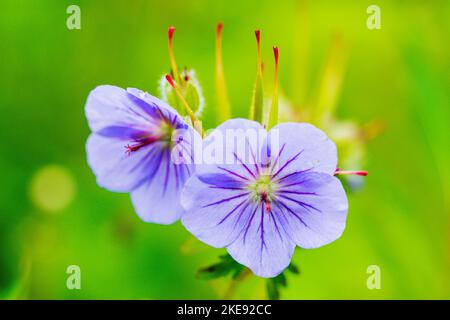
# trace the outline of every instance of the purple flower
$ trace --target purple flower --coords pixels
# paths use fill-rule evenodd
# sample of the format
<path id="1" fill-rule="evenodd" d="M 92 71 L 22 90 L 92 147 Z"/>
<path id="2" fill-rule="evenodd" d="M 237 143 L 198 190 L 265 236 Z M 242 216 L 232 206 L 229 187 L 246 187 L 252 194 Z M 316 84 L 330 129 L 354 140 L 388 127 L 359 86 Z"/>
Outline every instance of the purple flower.
<path id="1" fill-rule="evenodd" d="M 236 161 L 199 166 L 197 171 L 188 181 L 182 194 L 181 202 L 186 211 L 182 218 L 182 222 L 186 228 L 200 240 L 214 247 L 226 247 L 230 255 L 238 262 L 248 267 L 257 275 L 263 277 L 273 277 L 282 272 L 289 264 L 296 245 L 305 248 L 314 248 L 322 246 L 339 238 L 345 227 L 348 205 L 346 195 L 340 181 L 333 176 L 337 163 L 337 154 L 335 145 L 322 131 L 311 125 L 304 123 L 286 123 L 278 125 L 268 132 L 257 122 L 241 119 L 234 119 L 222 124 L 204 140 L 204 146 L 216 145 L 216 154 L 223 154 L 223 159 L 232 157 Z M 234 147 L 230 147 L 230 141 L 220 142 L 220 137 L 234 137 Z M 240 130 L 243 134 L 235 134 Z"/>
<path id="2" fill-rule="evenodd" d="M 88 122 L 92 132 L 88 139 L 86 147 L 88 162 L 96 177 L 99 185 L 111 191 L 120 192 L 129 192 L 136 211 L 142 220 L 163 224 L 169 224 L 179 219 L 183 211 L 179 201 L 182 188 L 195 169 L 194 165 L 191 160 L 193 140 L 199 138 L 197 133 L 187 125 L 178 113 L 164 102 L 137 89 L 124 89 L 113 86 L 105 85 L 95 88 L 89 95 L 85 109 Z"/>

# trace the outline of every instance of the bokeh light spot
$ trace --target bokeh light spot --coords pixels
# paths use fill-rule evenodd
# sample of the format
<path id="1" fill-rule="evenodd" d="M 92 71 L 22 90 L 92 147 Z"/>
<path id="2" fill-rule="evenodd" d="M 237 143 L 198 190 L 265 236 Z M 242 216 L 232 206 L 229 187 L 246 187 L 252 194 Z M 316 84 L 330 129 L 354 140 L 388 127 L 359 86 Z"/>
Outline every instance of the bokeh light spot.
<path id="1" fill-rule="evenodd" d="M 30 183 L 30 197 L 33 204 L 38 208 L 46 212 L 57 212 L 62 210 L 70 204 L 74 198 L 76 189 L 74 180 L 69 170 L 60 165 L 52 164 L 40 168 L 33 176 Z"/>

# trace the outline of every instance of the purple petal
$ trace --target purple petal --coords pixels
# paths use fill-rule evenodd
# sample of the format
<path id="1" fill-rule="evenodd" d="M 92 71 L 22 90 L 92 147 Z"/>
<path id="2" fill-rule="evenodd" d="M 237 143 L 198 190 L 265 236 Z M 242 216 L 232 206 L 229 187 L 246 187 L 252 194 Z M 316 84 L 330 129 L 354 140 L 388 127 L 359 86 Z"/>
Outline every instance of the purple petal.
<path id="1" fill-rule="evenodd" d="M 237 180 L 234 176 L 220 173 L 216 174 L 211 173 L 209 174 L 198 175 L 199 180 L 206 184 L 211 188 L 222 189 L 231 189 L 240 190 L 244 189 L 244 185 L 242 181 Z"/>
<path id="2" fill-rule="evenodd" d="M 266 138 L 267 133 L 263 127 L 257 122 L 244 119 L 232 119 L 223 123 L 205 138 L 203 145 L 203 164 L 199 169 L 199 173 L 214 173 L 231 174 L 238 180 L 245 181 L 254 178 L 258 171 L 259 155 L 259 151 Z"/>
<path id="3" fill-rule="evenodd" d="M 128 141 L 119 139 L 101 136 L 93 132 L 89 137 L 86 146 L 88 163 L 96 176 L 98 185 L 111 191 L 120 192 L 128 192 L 141 184 L 143 180 L 147 179 L 157 165 L 161 147 L 161 143 L 156 143 L 136 151 L 131 154 L 127 154 L 125 147 Z"/>
<path id="4" fill-rule="evenodd" d="M 235 260 L 251 269 L 254 274 L 261 277 L 273 277 L 281 273 L 290 263 L 295 247 L 295 245 L 287 235 L 281 223 L 276 215 L 270 212 L 265 211 L 264 206 L 260 204 L 252 217 L 247 223 L 244 230 L 240 235 L 238 239 L 231 244 L 227 249 L 230 254 Z"/>
<path id="5" fill-rule="evenodd" d="M 175 110 L 159 99 L 137 89 L 128 89 L 128 91 L 118 87 L 107 85 L 96 87 L 89 95 L 85 107 L 86 116 L 90 127 L 92 131 L 107 136 L 122 138 L 136 137 L 144 132 L 148 132 L 154 130 L 162 120 L 173 124 L 174 128 L 187 127 L 186 123 L 180 117 Z"/>
<path id="6" fill-rule="evenodd" d="M 152 117 L 140 106 L 131 99 L 132 95 L 128 94 L 124 89 L 118 87 L 107 85 L 103 85 L 92 90 L 88 97 L 85 110 L 89 125 L 93 132 L 101 131 L 108 127 L 113 127 L 132 128 L 138 131 L 145 131 L 152 122 Z"/>
<path id="7" fill-rule="evenodd" d="M 178 220 L 184 211 L 180 202 L 180 197 L 183 187 L 190 175 L 194 170 L 194 165 L 176 164 L 170 159 L 170 153 L 168 149 L 159 162 L 158 167 L 148 179 L 137 188 L 131 192 L 131 197 L 133 205 L 139 217 L 146 222 L 152 222 L 162 224 L 170 224 Z"/>
<path id="8" fill-rule="evenodd" d="M 345 228 L 348 206 L 347 197 L 340 181 L 336 178 L 327 174 L 312 172 L 308 172 L 298 175 L 298 183 L 291 184 L 280 189 L 276 194 L 276 199 L 272 206 L 273 214 L 277 216 L 291 239 L 299 246 L 305 248 L 314 248 L 319 247 L 334 241 L 340 237 Z"/>
<path id="9" fill-rule="evenodd" d="M 176 129 L 184 128 L 188 127 L 186 123 L 181 118 L 176 110 L 170 106 L 165 102 L 153 96 L 148 93 L 138 89 L 134 88 L 128 88 L 127 91 L 131 100 L 148 114 L 152 118 L 164 118 L 167 122 L 172 124 Z"/>
<path id="10" fill-rule="evenodd" d="M 239 236 L 255 208 L 255 205 L 250 201 L 247 190 L 224 189 L 220 190 L 212 188 L 210 184 L 203 181 L 194 175 L 186 184 L 181 197 L 181 202 L 186 211 L 182 218 L 183 225 L 194 235 L 203 242 L 215 247 L 224 247 L 230 244 Z"/>
<path id="11" fill-rule="evenodd" d="M 336 169 L 337 165 L 337 153 L 335 144 L 327 137 L 325 133 L 312 125 L 305 123 L 283 123 L 272 128 L 268 135 L 268 144 L 277 146 L 276 150 L 270 150 L 275 159 L 279 154 L 279 160 L 272 164 L 274 167 L 272 172 L 278 178 L 296 171 L 311 170 L 311 171 L 327 173 L 332 175 Z"/>

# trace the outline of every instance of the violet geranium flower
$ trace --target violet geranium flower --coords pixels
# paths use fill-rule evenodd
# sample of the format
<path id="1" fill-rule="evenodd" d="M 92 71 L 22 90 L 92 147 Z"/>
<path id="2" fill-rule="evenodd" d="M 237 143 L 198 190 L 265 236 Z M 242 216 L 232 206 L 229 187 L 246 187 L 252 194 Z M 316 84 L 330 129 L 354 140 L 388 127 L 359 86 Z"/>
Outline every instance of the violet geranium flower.
<path id="1" fill-rule="evenodd" d="M 345 227 L 348 205 L 347 198 L 340 181 L 334 176 L 337 165 L 337 153 L 335 145 L 323 132 L 310 124 L 302 123 L 285 123 L 275 126 L 268 132 L 257 122 L 241 119 L 235 119 L 224 122 L 204 140 L 204 150 L 219 141 L 212 141 L 219 136 L 224 137 L 237 130 L 244 132 L 264 132 L 258 135 L 246 134 L 236 134 L 232 148 L 228 140 L 215 150 L 223 151 L 223 159 L 232 157 L 234 162 L 217 163 L 200 166 L 197 171 L 188 181 L 182 194 L 181 201 L 186 210 L 182 218 L 183 225 L 200 240 L 214 247 L 226 247 L 229 254 L 238 262 L 248 267 L 259 277 L 274 277 L 283 271 L 289 264 L 296 245 L 305 248 L 316 248 L 332 242 L 341 236 Z"/>
<path id="2" fill-rule="evenodd" d="M 163 224 L 170 224 L 179 219 L 183 211 L 179 200 L 182 188 L 195 169 L 192 159 L 194 140 L 200 138 L 197 132 L 190 128 L 178 113 L 164 102 L 137 89 L 124 89 L 108 85 L 96 87 L 89 95 L 85 108 L 86 116 L 92 132 L 86 144 L 88 162 L 95 175 L 99 185 L 111 191 L 130 193 L 133 205 L 140 218 L 145 221 Z M 174 159 L 174 154 L 179 159 Z"/>

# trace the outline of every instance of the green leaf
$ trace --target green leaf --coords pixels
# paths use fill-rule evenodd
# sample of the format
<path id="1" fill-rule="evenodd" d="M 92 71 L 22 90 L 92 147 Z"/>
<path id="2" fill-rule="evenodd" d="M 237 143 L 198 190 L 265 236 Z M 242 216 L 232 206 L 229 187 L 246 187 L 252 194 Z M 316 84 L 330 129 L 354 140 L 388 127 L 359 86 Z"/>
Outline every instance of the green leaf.
<path id="1" fill-rule="evenodd" d="M 196 276 L 200 279 L 205 280 L 209 280 L 227 276 L 231 273 L 233 279 L 237 278 L 245 268 L 244 266 L 238 263 L 230 256 L 230 255 L 226 254 L 219 257 L 220 261 L 219 262 L 202 269 L 198 270 Z"/>
<path id="2" fill-rule="evenodd" d="M 274 278 L 270 278 L 272 279 L 268 279 L 266 285 L 267 289 L 268 297 L 270 300 L 277 300 L 280 298 L 280 294 L 278 286 Z"/>
<path id="3" fill-rule="evenodd" d="M 299 268 L 292 263 L 286 268 L 287 269 L 284 271 L 277 276 L 276 277 L 267 279 L 266 284 L 267 292 L 269 299 L 276 300 L 280 299 L 280 289 L 283 288 L 287 287 L 287 285 L 286 270 L 290 271 L 291 273 L 295 274 L 299 274 Z"/>
<path id="4" fill-rule="evenodd" d="M 295 264 L 291 262 L 287 269 L 288 270 L 292 273 L 295 274 L 300 274 L 300 270 L 299 269 Z"/>

